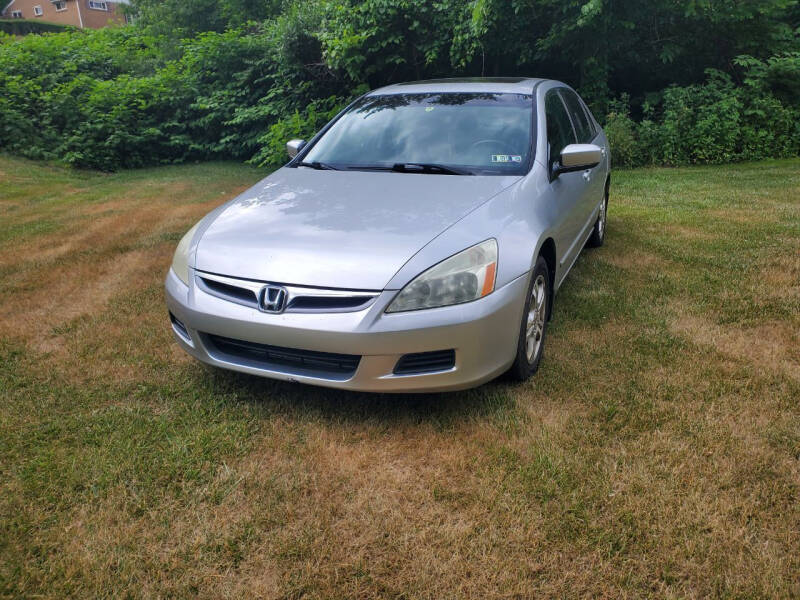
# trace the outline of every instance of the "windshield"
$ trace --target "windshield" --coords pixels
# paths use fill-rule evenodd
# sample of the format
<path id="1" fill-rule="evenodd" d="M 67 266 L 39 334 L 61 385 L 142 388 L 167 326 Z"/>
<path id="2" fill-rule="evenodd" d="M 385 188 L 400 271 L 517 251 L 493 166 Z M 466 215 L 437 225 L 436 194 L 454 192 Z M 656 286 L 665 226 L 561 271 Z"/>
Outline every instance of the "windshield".
<path id="1" fill-rule="evenodd" d="M 533 102 L 531 95 L 487 93 L 426 93 L 371 96 L 362 98 L 334 123 L 303 158 L 303 163 L 343 169 L 390 169 L 417 172 L 454 174 L 522 174 L 527 171 L 531 149 Z M 419 170 L 415 171 L 407 165 L 417 165 Z"/>

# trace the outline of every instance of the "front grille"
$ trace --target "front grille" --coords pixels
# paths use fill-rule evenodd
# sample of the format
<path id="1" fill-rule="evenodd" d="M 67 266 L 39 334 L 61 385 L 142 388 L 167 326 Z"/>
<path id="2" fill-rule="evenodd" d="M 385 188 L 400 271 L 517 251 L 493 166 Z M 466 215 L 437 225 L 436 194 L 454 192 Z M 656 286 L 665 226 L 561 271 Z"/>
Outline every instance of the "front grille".
<path id="1" fill-rule="evenodd" d="M 258 301 L 256 293 L 252 290 L 232 285 L 209 278 L 200 277 L 201 281 L 207 289 L 219 297 L 250 306 L 257 307 Z"/>
<path id="2" fill-rule="evenodd" d="M 285 308 L 286 312 L 311 313 L 351 312 L 361 310 L 367 307 L 376 299 L 380 292 L 357 290 L 353 291 L 313 288 L 273 283 L 283 288 L 288 292 L 288 300 Z M 200 289 L 209 294 L 228 301 L 258 309 L 266 282 L 238 279 L 209 273 L 199 272 L 196 280 Z"/>
<path id="3" fill-rule="evenodd" d="M 436 372 L 449 370 L 453 368 L 455 364 L 455 350 L 446 350 L 418 353 L 407 354 L 402 356 L 397 363 L 394 369 L 394 374 L 401 375 L 405 375 Z"/>
<path id="4" fill-rule="evenodd" d="M 291 300 L 288 305 L 287 310 L 308 311 L 333 311 L 349 309 L 355 309 L 369 303 L 373 300 L 374 296 L 298 296 Z"/>
<path id="5" fill-rule="evenodd" d="M 251 361 L 265 368 L 287 367 L 337 375 L 351 375 L 355 373 L 360 361 L 361 356 L 355 355 L 321 352 L 281 347 L 228 338 L 216 335 L 206 334 L 204 339 L 218 352 L 223 355 L 235 359 Z"/>

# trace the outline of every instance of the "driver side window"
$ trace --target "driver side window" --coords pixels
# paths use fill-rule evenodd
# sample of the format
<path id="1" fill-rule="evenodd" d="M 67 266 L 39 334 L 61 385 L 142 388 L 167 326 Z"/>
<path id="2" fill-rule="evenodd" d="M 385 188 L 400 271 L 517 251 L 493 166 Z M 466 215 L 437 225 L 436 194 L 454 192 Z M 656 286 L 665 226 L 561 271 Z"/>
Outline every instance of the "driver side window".
<path id="1" fill-rule="evenodd" d="M 556 89 L 549 91 L 545 98 L 545 113 L 547 128 L 548 154 L 548 169 L 552 168 L 553 163 L 558 160 L 563 149 L 570 144 L 576 143 L 576 137 L 572 125 L 565 107 Z"/>

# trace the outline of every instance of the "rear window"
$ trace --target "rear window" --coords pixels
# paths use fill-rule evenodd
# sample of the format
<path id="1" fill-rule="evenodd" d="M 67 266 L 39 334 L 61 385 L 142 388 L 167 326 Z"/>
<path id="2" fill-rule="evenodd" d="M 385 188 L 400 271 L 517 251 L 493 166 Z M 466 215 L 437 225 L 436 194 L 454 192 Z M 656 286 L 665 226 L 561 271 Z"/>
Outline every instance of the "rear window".
<path id="1" fill-rule="evenodd" d="M 594 139 L 595 133 L 593 125 L 590 121 L 578 97 L 573 91 L 566 89 L 562 89 L 561 92 L 564 98 L 569 113 L 576 130 L 577 137 L 579 143 L 589 143 Z"/>

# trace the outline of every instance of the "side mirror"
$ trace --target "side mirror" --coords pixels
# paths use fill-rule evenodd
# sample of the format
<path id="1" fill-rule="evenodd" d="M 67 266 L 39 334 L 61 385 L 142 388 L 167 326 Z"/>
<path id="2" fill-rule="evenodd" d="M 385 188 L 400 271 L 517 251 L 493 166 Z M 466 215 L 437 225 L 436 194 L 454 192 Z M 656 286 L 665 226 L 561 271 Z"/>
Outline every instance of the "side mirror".
<path id="1" fill-rule="evenodd" d="M 570 144 L 563 149 L 561 153 L 560 160 L 554 163 L 552 177 L 554 179 L 564 173 L 580 171 L 593 168 L 599 164 L 602 160 L 603 156 L 601 148 L 593 144 Z"/>
<path id="2" fill-rule="evenodd" d="M 307 143 L 305 140 L 299 139 L 294 139 L 286 142 L 286 150 L 289 157 L 293 158 L 304 148 Z"/>

